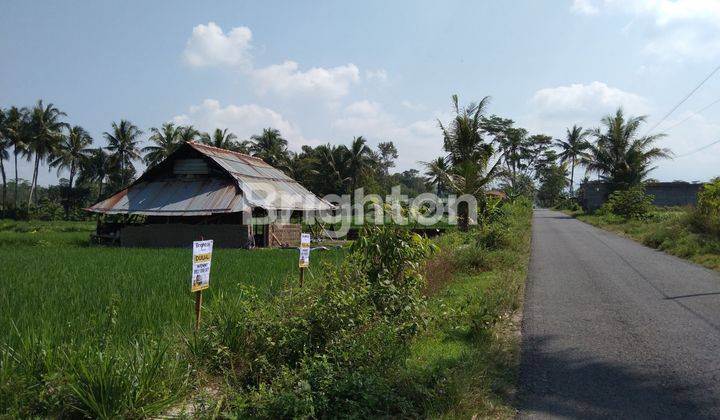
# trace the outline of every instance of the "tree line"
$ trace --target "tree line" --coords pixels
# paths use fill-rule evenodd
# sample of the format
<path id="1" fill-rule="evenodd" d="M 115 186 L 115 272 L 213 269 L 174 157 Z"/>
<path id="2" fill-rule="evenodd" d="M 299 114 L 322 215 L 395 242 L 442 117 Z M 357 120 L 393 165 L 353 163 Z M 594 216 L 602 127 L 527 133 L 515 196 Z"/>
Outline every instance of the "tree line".
<path id="1" fill-rule="evenodd" d="M 626 117 L 622 109 L 601 119 L 601 127 L 590 129 L 575 126 L 568 128 L 564 139 L 555 139 L 545 134 L 531 134 L 512 120 L 495 115 L 486 115 L 489 97 L 462 107 L 454 94 L 452 104 L 455 115 L 448 125 L 438 120 L 439 132 L 445 154 L 430 161 L 418 162 L 424 172 L 412 169 L 399 173 L 390 173 L 399 154 L 392 141 L 380 142 L 374 150 L 362 136 L 354 137 L 349 145 L 302 146 L 299 152 L 289 150 L 287 141 L 277 129 L 268 128 L 248 139 L 240 139 L 227 129 L 218 128 L 208 134 L 193 127 L 166 123 L 150 129 L 147 146 L 141 147 L 143 131 L 127 119 L 113 122 L 109 131 L 102 133 L 107 145 L 102 147 L 93 146 L 94 140 L 84 128 L 64 121 L 67 115 L 52 104 L 38 103 L 31 108 L 11 107 L 0 111 L 0 174 L 2 178 L 2 208 L 6 211 L 60 203 L 67 218 L 69 211 L 105 197 L 127 185 L 138 175 L 135 164 L 142 161 L 149 167 L 159 163 L 190 140 L 258 157 L 285 172 L 317 195 L 349 193 L 362 186 L 367 193 L 388 194 L 393 185 L 400 185 L 404 193 L 413 196 L 430 190 L 441 196 L 470 194 L 484 200 L 486 190 L 491 186 L 502 190 L 511 198 L 523 195 L 534 197 L 544 205 L 554 205 L 560 200 L 575 197 L 575 168 L 585 166 L 586 174 L 595 173 L 615 189 L 635 185 L 646 179 L 654 161 L 671 156 L 670 151 L 654 145 L 664 134 L 638 135 L 646 116 Z M 68 176 L 44 191 L 44 202 L 38 203 L 38 172 L 42 162 Z M 18 177 L 18 159 L 32 161 L 32 176 L 29 184 Z M 12 160 L 15 179 L 8 182 L 6 169 Z M 26 190 L 26 202 L 20 203 L 20 190 Z M 8 185 L 12 186 L 12 200 L 7 200 Z"/>
<path id="2" fill-rule="evenodd" d="M 124 119 L 111 124 L 111 129 L 101 134 L 106 142 L 104 147 L 96 146 L 95 140 L 83 127 L 66 122 L 67 115 L 52 104 L 44 104 L 42 100 L 32 107 L 12 107 L 0 110 L 0 174 L 2 178 L 2 197 L 0 203 L 6 215 L 26 214 L 34 209 L 60 204 L 67 218 L 72 210 L 81 215 L 79 209 L 105 197 L 122 188 L 136 178 L 138 161 L 150 166 L 158 164 L 186 142 L 193 141 L 258 157 L 285 172 L 316 194 L 349 193 L 360 187 L 371 193 L 388 194 L 392 185 L 400 185 L 406 194 L 413 196 L 429 190 L 430 186 L 417 170 L 412 169 L 398 173 L 390 173 L 399 154 L 392 141 L 380 142 L 376 149 L 371 148 L 363 136 L 354 137 L 349 145 L 337 145 L 303 146 L 298 153 L 288 149 L 288 142 L 277 129 L 268 128 L 248 139 L 240 139 L 226 128 L 218 128 L 208 134 L 190 126 L 177 125 L 171 122 L 149 129 L 148 145 L 143 147 L 143 131 L 130 121 Z M 42 163 L 57 171 L 58 184 L 46 188 L 38 187 L 38 173 Z M 23 159 L 33 163 L 30 183 L 19 177 L 18 161 Z M 11 161 L 15 174 L 11 180 L 8 172 Z M 8 201 L 8 189 L 12 197 Z"/>
<path id="3" fill-rule="evenodd" d="M 647 116 L 627 117 L 621 107 L 614 113 L 602 118 L 600 128 L 584 129 L 576 125 L 567 129 L 565 139 L 555 139 L 543 134 L 530 134 L 526 129 L 516 126 L 513 120 L 486 114 L 489 97 L 462 107 L 456 94 L 451 99 L 455 116 L 448 126 L 439 121 L 445 155 L 421 164 L 425 167 L 427 179 L 441 193 L 447 191 L 457 194 L 470 194 L 482 199 L 489 185 L 494 185 L 503 190 L 511 199 L 523 195 L 535 198 L 540 204 L 552 206 L 565 199 L 577 200 L 577 192 L 574 188 L 576 167 L 584 166 L 586 170 L 585 182 L 593 172 L 601 180 L 609 183 L 612 190 L 625 189 L 643 182 L 654 168 L 653 162 L 673 155 L 668 149 L 657 147 L 656 142 L 666 135 L 660 133 L 640 135 L 640 129 Z M 458 212 L 461 222 L 466 209 L 460 208 Z"/>

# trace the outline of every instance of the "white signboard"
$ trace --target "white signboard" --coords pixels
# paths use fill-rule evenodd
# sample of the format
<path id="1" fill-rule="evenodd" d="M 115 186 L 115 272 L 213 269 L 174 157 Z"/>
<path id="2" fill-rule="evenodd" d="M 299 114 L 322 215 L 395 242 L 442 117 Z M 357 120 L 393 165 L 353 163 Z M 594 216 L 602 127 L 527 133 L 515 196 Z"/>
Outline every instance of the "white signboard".
<path id="1" fill-rule="evenodd" d="M 213 244 L 213 240 L 205 240 L 201 241 L 193 241 L 193 259 L 192 268 L 191 291 L 194 292 L 203 290 L 209 287 L 211 263 Z"/>
<path id="2" fill-rule="evenodd" d="M 310 234 L 306 233 L 301 233 L 300 244 L 300 248 L 299 267 L 304 268 L 309 267 L 310 249 L 310 245 L 311 239 Z"/>

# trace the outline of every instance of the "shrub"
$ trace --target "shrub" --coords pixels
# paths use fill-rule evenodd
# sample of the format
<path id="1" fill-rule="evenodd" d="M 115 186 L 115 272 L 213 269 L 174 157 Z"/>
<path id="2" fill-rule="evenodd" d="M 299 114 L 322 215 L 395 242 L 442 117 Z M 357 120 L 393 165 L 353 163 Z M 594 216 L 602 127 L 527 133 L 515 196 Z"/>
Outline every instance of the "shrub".
<path id="1" fill-rule="evenodd" d="M 421 274 L 424 262 L 432 250 L 429 241 L 399 226 L 385 225 L 364 228 L 362 237 L 353 245 L 353 252 L 340 267 L 325 267 L 321 282 L 309 282 L 303 289 L 289 289 L 267 301 L 259 298 L 249 289 L 240 298 L 223 296 L 215 300 L 208 313 L 206 324 L 199 337 L 187 340 L 190 351 L 214 370 L 224 372 L 235 392 L 227 408 L 242 418 L 374 417 L 398 414 L 413 407 L 399 388 L 399 373 L 407 357 L 409 341 L 425 326 L 425 299 L 421 294 L 425 283 Z"/>
<path id="2" fill-rule="evenodd" d="M 704 185 L 698 194 L 697 206 L 694 210 L 690 212 L 690 221 L 694 228 L 700 232 L 720 236 L 720 177 L 712 179 L 710 183 Z"/>
<path id="3" fill-rule="evenodd" d="M 636 186 L 623 190 L 619 190 L 612 193 L 607 201 L 602 207 L 600 213 L 613 214 L 628 219 L 642 219 L 647 217 L 653 208 L 652 203 L 654 196 L 645 194 L 643 186 Z"/>
<path id="4" fill-rule="evenodd" d="M 558 210 L 564 210 L 577 211 L 581 209 L 581 208 L 576 198 L 572 197 L 562 197 L 557 203 L 554 208 Z"/>

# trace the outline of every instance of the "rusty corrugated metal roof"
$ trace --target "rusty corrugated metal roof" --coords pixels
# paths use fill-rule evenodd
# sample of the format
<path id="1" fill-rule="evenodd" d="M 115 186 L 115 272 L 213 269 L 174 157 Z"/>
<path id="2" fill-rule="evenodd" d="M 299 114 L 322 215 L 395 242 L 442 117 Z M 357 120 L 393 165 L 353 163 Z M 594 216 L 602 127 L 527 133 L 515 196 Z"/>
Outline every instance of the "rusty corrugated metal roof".
<path id="1" fill-rule="evenodd" d="M 244 195 L 245 199 L 250 206 L 273 210 L 328 210 L 334 208 L 331 204 L 319 198 L 281 171 L 271 166 L 259 158 L 240 153 L 214 147 L 200 143 L 190 142 L 189 145 L 214 161 L 229 173 L 237 182 Z"/>
<path id="2" fill-rule="evenodd" d="M 231 181 L 214 178 L 188 181 L 182 180 L 171 180 L 140 182 L 90 207 L 89 211 L 111 214 L 129 214 L 177 216 L 196 215 L 208 215 L 216 213 L 229 213 L 243 211 L 247 205 L 242 195 L 237 193 L 237 188 Z"/>
<path id="3" fill-rule="evenodd" d="M 239 212 L 249 208 L 258 207 L 270 210 L 329 210 L 333 208 L 331 204 L 319 198 L 282 172 L 258 158 L 189 141 L 187 145 L 213 161 L 229 175 L 230 179 L 213 178 L 160 180 L 147 180 L 142 177 L 128 187 L 109 198 L 88 208 L 89 211 L 111 214 L 128 214 L 176 216 Z"/>

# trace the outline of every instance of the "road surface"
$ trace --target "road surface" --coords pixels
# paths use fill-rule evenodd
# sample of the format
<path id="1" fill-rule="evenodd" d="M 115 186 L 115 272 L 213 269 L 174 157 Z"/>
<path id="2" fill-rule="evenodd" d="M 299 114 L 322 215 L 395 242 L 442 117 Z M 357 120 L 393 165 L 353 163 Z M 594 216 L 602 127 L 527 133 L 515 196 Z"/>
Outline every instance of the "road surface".
<path id="1" fill-rule="evenodd" d="M 534 216 L 532 248 L 523 318 L 519 396 L 520 418 L 720 418 L 720 276 L 714 272 L 588 225 L 557 212 L 536 209 Z"/>

